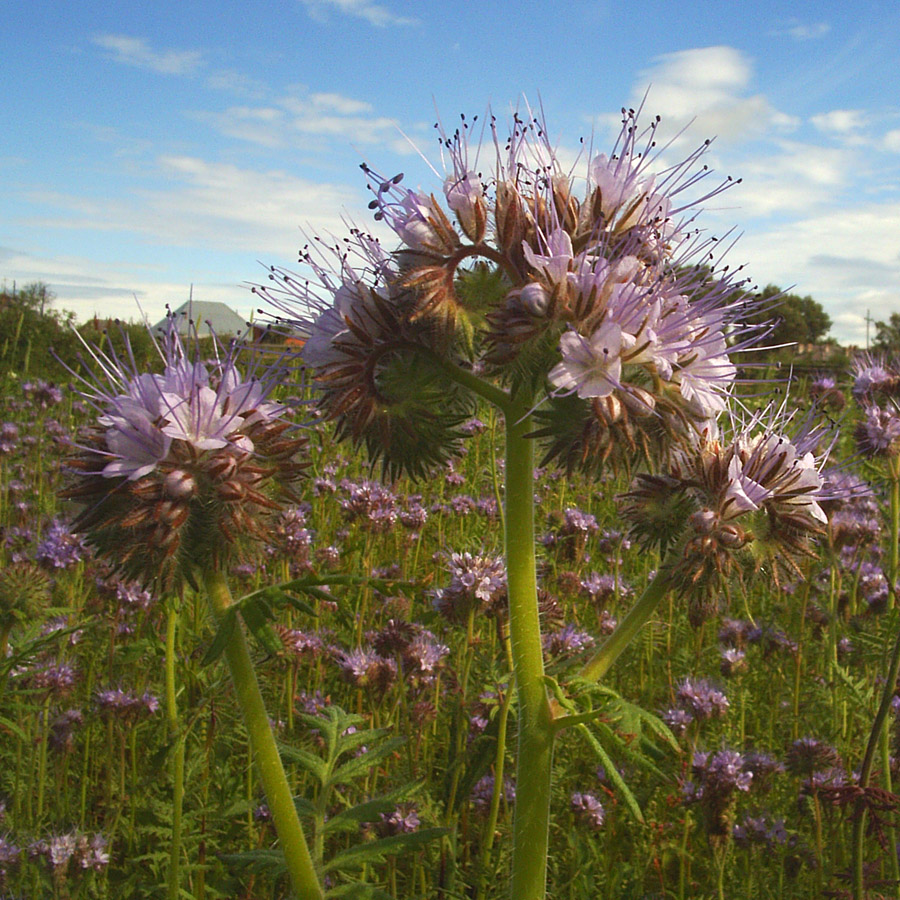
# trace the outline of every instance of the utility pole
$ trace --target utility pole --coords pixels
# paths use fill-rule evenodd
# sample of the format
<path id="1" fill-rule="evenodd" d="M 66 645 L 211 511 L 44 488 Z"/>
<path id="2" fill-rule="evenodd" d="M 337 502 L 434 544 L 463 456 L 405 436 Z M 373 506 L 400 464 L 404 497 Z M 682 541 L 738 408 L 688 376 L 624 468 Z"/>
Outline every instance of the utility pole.
<path id="1" fill-rule="evenodd" d="M 867 308 L 865 320 L 866 324 L 866 351 L 868 352 L 870 348 L 870 325 L 873 320 L 870 315 L 870 309 Z"/>

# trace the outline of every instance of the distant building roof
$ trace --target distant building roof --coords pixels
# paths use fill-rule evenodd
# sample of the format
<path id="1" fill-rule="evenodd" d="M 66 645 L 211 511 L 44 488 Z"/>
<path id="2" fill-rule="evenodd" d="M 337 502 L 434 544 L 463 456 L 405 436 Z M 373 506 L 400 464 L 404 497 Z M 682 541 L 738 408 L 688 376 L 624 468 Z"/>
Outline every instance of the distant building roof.
<path id="1" fill-rule="evenodd" d="M 211 331 L 220 337 L 225 336 L 239 337 L 249 330 L 249 323 L 237 313 L 225 304 L 221 302 L 187 301 L 170 314 L 176 318 L 178 333 L 187 334 L 189 323 L 193 322 L 199 336 L 209 336 Z M 167 326 L 165 317 L 153 326 L 153 331 L 162 330 Z"/>

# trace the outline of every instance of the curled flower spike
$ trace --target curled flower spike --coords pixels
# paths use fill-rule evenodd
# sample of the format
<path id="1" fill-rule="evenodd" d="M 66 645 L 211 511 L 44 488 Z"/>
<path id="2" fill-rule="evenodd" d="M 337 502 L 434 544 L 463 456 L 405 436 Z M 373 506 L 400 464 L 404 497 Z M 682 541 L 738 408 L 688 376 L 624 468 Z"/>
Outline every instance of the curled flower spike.
<path id="1" fill-rule="evenodd" d="M 331 248 L 314 239 L 300 252 L 305 276 L 272 268 L 269 285 L 255 288 L 306 341 L 301 355 L 320 389 L 320 409 L 337 423 L 338 435 L 365 445 L 392 475 L 404 472 L 419 476 L 448 460 L 460 438 L 459 428 L 471 413 L 472 375 L 499 384 L 536 411 L 539 426 L 533 436 L 546 441 L 546 460 L 591 470 L 639 455 L 649 456 L 724 410 L 736 373 L 731 354 L 749 344 L 752 334 L 735 322 L 746 309 L 748 295 L 721 258 L 726 248 L 694 227 L 701 204 L 733 184 L 728 179 L 707 189 L 700 186 L 710 173 L 699 163 L 707 144 L 674 166 L 663 166 L 655 142 L 657 121 L 642 129 L 636 111 L 624 109 L 622 131 L 611 154 L 585 154 L 571 171 L 563 168 L 542 116 L 514 113 L 506 139 L 491 115 L 480 130 L 495 162 L 492 172 L 480 172 L 481 147 L 469 145 L 475 122 L 464 119 L 452 135 L 437 126 L 444 169 L 441 192 L 404 187 L 402 176 L 386 177 L 364 164 L 376 219 L 391 227 L 400 245 L 391 252 L 357 229 Z"/>
<path id="2" fill-rule="evenodd" d="M 680 547 L 672 566 L 673 584 L 695 597 L 713 594 L 724 576 L 742 570 L 741 555 L 747 550 L 751 567 L 770 561 L 798 572 L 797 558 L 811 554 L 810 538 L 823 532 L 828 520 L 821 504 L 833 495 L 821 474 L 825 454 L 815 454 L 825 435 L 821 428 L 804 425 L 794 428 L 792 438 L 785 435 L 790 419 L 783 407 L 763 410 L 733 424 L 733 434 L 728 440 L 711 426 L 694 443 L 673 452 L 667 470 L 657 475 L 639 475 L 623 500 L 621 509 L 642 542 Z"/>
<path id="3" fill-rule="evenodd" d="M 265 541 L 268 535 L 267 511 L 278 508 L 275 494 L 291 498 L 289 485 L 298 478 L 303 467 L 297 457 L 305 439 L 287 434 L 286 407 L 269 399 L 280 369 L 263 367 L 252 358 L 247 376 L 239 370 L 235 346 L 210 363 L 191 353 L 170 319 L 168 329 L 156 343 L 163 371 L 155 373 L 138 372 L 127 339 L 124 356 L 87 347 L 100 374 L 82 377 L 82 394 L 100 413 L 92 430 L 68 464 L 74 476 L 64 495 L 85 504 L 74 523 L 75 530 L 85 533 L 90 543 L 126 577 L 170 589 L 177 577 L 191 578 L 191 567 L 200 560 L 221 564 L 232 551 L 241 556 L 254 538 Z"/>

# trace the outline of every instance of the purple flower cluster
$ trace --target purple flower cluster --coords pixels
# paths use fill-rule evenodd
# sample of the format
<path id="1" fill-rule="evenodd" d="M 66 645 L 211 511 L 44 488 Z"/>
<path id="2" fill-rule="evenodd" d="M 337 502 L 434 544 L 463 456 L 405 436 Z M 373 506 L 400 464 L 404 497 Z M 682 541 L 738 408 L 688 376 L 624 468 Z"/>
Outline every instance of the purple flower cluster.
<path id="1" fill-rule="evenodd" d="M 58 875 L 66 871 L 72 862 L 81 870 L 103 871 L 108 865 L 110 860 L 107 839 L 101 834 L 97 833 L 90 837 L 77 831 L 32 842 L 27 848 L 27 853 L 30 858 L 44 858 L 54 873 Z"/>
<path id="2" fill-rule="evenodd" d="M 703 811 L 706 821 L 706 826 L 710 835 L 724 836 L 730 833 L 733 810 L 736 794 L 749 792 L 753 783 L 753 776 L 740 752 L 727 748 L 713 753 L 698 751 L 694 753 L 691 767 L 692 779 L 684 783 L 682 789 L 685 804 L 698 804 Z"/>
<path id="3" fill-rule="evenodd" d="M 759 845 L 770 848 L 776 846 L 784 845 L 788 838 L 784 819 L 778 818 L 771 822 L 766 816 L 754 816 L 746 815 L 739 824 L 734 825 L 732 833 L 735 843 L 741 846 Z"/>
<path id="4" fill-rule="evenodd" d="M 458 622 L 465 621 L 470 611 L 476 609 L 495 614 L 499 613 L 506 598 L 506 571 L 503 559 L 498 557 L 479 556 L 464 552 L 450 554 L 449 565 L 450 582 L 446 588 L 436 591 L 434 601 L 435 608 L 450 621 Z"/>
<path id="5" fill-rule="evenodd" d="M 493 774 L 486 774 L 473 786 L 470 796 L 472 803 L 478 808 L 487 810 L 490 806 L 494 790 L 495 780 Z M 513 803 L 516 795 L 515 784 L 509 776 L 504 776 L 501 792 L 501 801 L 509 805 Z"/>
<path id="6" fill-rule="evenodd" d="M 723 716 L 728 709 L 730 705 L 726 696 L 703 679 L 694 680 L 686 678 L 679 684 L 676 694 L 676 698 L 679 706 L 689 712 L 695 720 L 702 721 Z"/>
<path id="7" fill-rule="evenodd" d="M 22 393 L 29 404 L 36 405 L 43 409 L 59 404 L 63 399 L 63 391 L 57 386 L 42 380 L 38 380 L 34 382 L 29 381 L 23 382 L 21 386 Z"/>
<path id="8" fill-rule="evenodd" d="M 335 659 L 345 680 L 358 688 L 368 687 L 378 692 L 383 692 L 390 688 L 397 678 L 397 665 L 395 660 L 383 657 L 371 647 L 359 647 L 349 650 L 335 649 Z"/>
<path id="9" fill-rule="evenodd" d="M 70 526 L 60 519 L 55 519 L 45 528 L 42 540 L 39 543 L 35 552 L 35 559 L 41 564 L 54 569 L 64 569 L 74 565 L 84 559 L 88 554 L 83 538 L 79 535 L 71 531 Z"/>
<path id="10" fill-rule="evenodd" d="M 399 519 L 401 510 L 398 499 L 392 491 L 378 482 L 366 480 L 357 483 L 345 478 L 340 484 L 340 488 L 346 495 L 339 503 L 347 520 L 352 522 L 359 521 L 374 532 L 389 532 Z"/>
<path id="11" fill-rule="evenodd" d="M 612 153 L 586 157 L 580 174 L 561 163 L 541 116 L 515 114 L 507 139 L 500 136 L 494 116 L 490 123 L 495 170 L 484 177 L 469 166 L 468 125 L 442 140 L 442 154 L 450 163 L 440 202 L 435 195 L 402 186 L 402 175 L 386 177 L 365 166 L 376 217 L 394 231 L 402 246 L 392 254 L 359 228 L 331 248 L 311 239 L 300 255 L 312 278 L 272 267 L 269 285 L 255 288 L 306 338 L 301 357 L 319 382 L 322 414 L 337 421 L 338 432 L 385 458 L 388 469 L 421 472 L 422 463 L 442 464 L 459 444 L 460 426 L 471 419 L 471 405 L 458 401 L 458 385 L 429 364 L 436 357 L 545 388 L 555 411 L 571 425 L 574 407 L 584 427 L 550 428 L 565 445 L 551 448 L 550 458 L 600 463 L 609 456 L 610 431 L 634 452 L 637 432 L 658 435 L 657 418 L 672 432 L 721 412 L 735 376 L 731 323 L 746 304 L 712 240 L 691 225 L 701 203 L 730 186 L 730 179 L 698 194 L 696 188 L 709 171 L 697 166 L 706 146 L 655 175 L 650 170 L 663 161 L 655 142 L 656 123 L 639 128 L 634 111 L 623 111 L 622 129 Z M 503 275 L 502 291 L 487 291 L 488 308 L 476 317 L 457 286 L 467 261 L 478 258 Z M 454 352 L 462 346 L 480 351 L 474 362 Z M 410 385 L 409 371 L 423 376 L 426 365 L 430 376 Z M 735 340 L 739 347 L 749 338 L 746 329 Z M 419 406 L 416 386 L 430 402 Z"/>
<path id="12" fill-rule="evenodd" d="M 380 837 L 384 837 L 414 832 L 418 829 L 421 823 L 416 810 L 412 804 L 406 802 L 390 813 L 381 813 L 376 829 Z"/>
<path id="13" fill-rule="evenodd" d="M 593 831 L 600 831 L 605 821 L 605 810 L 599 799 L 590 793 L 574 792 L 570 799 L 570 804 L 578 821 L 586 825 Z"/>
<path id="14" fill-rule="evenodd" d="M 100 714 L 107 717 L 128 722 L 133 722 L 156 713 L 160 706 L 158 698 L 147 691 L 139 696 L 133 692 L 124 690 L 120 688 L 98 690 L 95 695 L 95 705 Z"/>
<path id="15" fill-rule="evenodd" d="M 65 696 L 73 689 L 79 677 L 77 670 L 72 664 L 50 660 L 37 662 L 31 666 L 14 670 L 12 674 L 21 679 L 23 684 L 28 688 L 57 697 Z"/>
<path id="16" fill-rule="evenodd" d="M 564 659 L 577 656 L 594 647 L 595 643 L 594 637 L 570 623 L 564 626 L 561 630 L 544 634 L 542 638 L 544 652 L 549 656 L 558 659 Z"/>
<path id="17" fill-rule="evenodd" d="M 0 424 L 0 455 L 7 455 L 13 453 L 17 448 L 20 437 L 20 433 L 18 425 L 14 422 L 4 422 Z"/>

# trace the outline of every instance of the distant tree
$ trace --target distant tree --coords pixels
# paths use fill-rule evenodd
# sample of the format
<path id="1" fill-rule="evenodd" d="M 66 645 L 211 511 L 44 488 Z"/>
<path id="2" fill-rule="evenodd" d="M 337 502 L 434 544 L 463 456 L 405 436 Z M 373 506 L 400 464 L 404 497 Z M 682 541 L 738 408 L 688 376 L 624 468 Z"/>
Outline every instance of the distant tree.
<path id="1" fill-rule="evenodd" d="M 36 282 L 11 291 L 4 286 L 0 291 L 0 376 L 44 378 L 59 381 L 69 376 L 66 369 L 56 358 L 57 353 L 63 359 L 75 358 L 78 342 L 73 330 L 74 313 L 50 309 L 55 297 L 44 282 Z"/>
<path id="2" fill-rule="evenodd" d="M 772 345 L 789 344 L 815 344 L 828 334 L 832 323 L 830 318 L 822 306 L 809 295 L 803 296 L 790 293 L 782 293 L 782 289 L 773 284 L 769 284 L 757 295 L 762 304 L 749 318 L 754 322 L 772 322 L 774 327 L 765 342 Z"/>
<path id="3" fill-rule="evenodd" d="M 890 314 L 888 322 L 880 321 L 875 321 L 876 335 L 873 344 L 873 349 L 884 352 L 891 353 L 896 353 L 900 352 L 900 313 L 895 312 Z"/>

